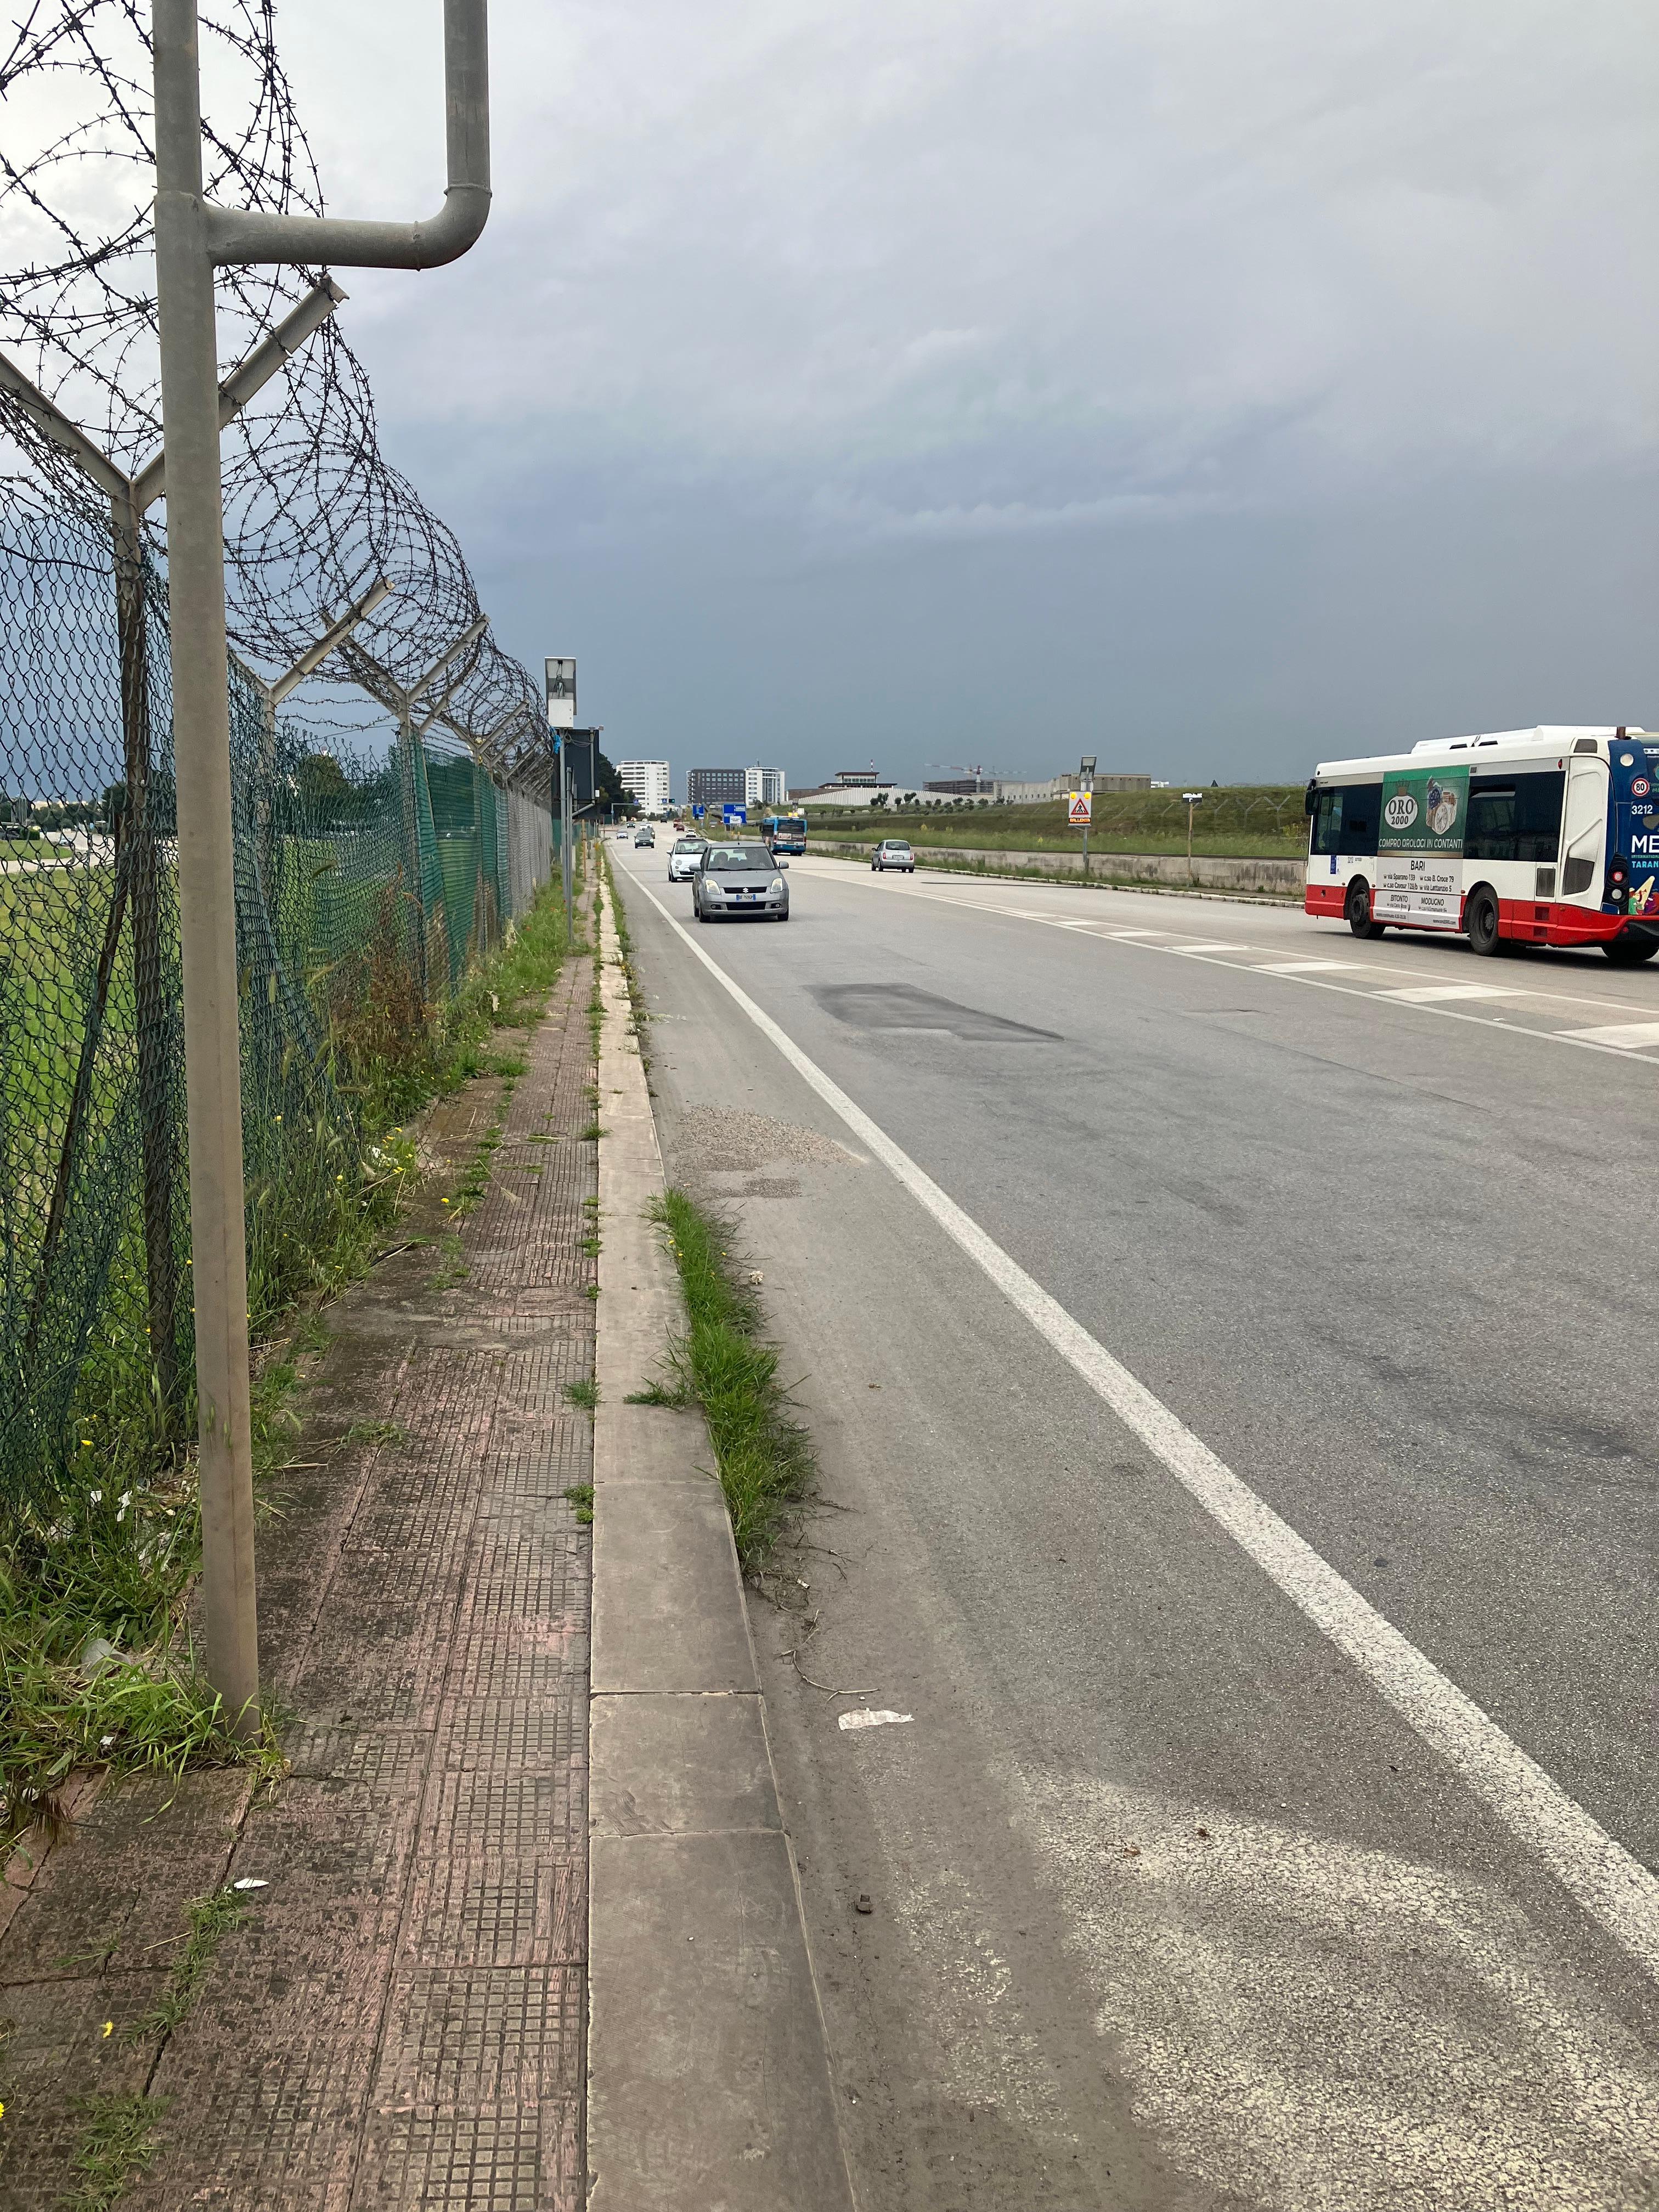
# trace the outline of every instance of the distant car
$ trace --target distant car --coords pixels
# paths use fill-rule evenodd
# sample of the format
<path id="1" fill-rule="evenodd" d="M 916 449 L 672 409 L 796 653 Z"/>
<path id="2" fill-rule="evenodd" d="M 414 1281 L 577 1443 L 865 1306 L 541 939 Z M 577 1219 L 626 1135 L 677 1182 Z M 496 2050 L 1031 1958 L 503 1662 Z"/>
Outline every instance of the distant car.
<path id="1" fill-rule="evenodd" d="M 789 917 L 788 889 L 781 875 L 788 862 L 775 860 L 762 843 L 710 843 L 701 856 L 692 878 L 694 913 L 700 922 L 733 918 L 744 914 L 757 919 L 787 921 Z"/>
<path id="2" fill-rule="evenodd" d="M 646 823 L 641 825 L 635 833 L 634 842 L 635 848 L 654 848 L 655 834 L 653 825 Z"/>
<path id="3" fill-rule="evenodd" d="M 693 877 L 702 855 L 708 849 L 707 841 L 698 837 L 687 836 L 678 839 L 671 850 L 668 860 L 668 881 L 672 882 L 688 880 Z"/>
<path id="4" fill-rule="evenodd" d="M 901 839 L 886 839 L 879 844 L 872 858 L 871 866 L 872 871 L 896 870 L 909 872 L 915 872 L 914 852 L 908 842 Z"/>

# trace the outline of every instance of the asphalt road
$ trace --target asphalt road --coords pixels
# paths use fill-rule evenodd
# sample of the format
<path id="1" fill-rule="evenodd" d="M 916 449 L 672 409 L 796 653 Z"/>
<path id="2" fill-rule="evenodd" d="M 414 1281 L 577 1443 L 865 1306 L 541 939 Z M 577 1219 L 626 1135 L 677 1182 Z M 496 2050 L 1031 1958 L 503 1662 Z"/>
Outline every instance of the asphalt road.
<path id="1" fill-rule="evenodd" d="M 783 1609 L 757 1601 L 754 1622 L 860 2199 L 871 2212 L 1037 2207 L 1655 2207 L 1659 2197 L 1659 1528 L 1648 1374 L 1649 1194 L 1659 1079 L 1659 975 L 1571 954 L 1479 962 L 1460 945 L 1389 937 L 1374 945 L 1279 908 L 792 864 L 790 924 L 692 928 L 692 939 L 993 1243 L 977 1260 L 726 993 L 659 909 L 690 925 L 689 891 L 665 883 L 665 854 L 613 847 L 652 1024 L 652 1073 L 671 1176 L 721 1197 L 738 1219 L 820 1454 L 824 1498 Z M 1204 1494 L 1170 1470 L 1213 1453 L 1287 1528 L 1253 1556 Z M 1123 1419 L 1057 1345 L 1075 1323 L 1152 1395 L 1158 1415 Z M 1377 1686 L 1389 1663 L 1378 1615 L 1429 1683 L 1421 1712 Z M 1296 1537 L 1359 1625 L 1294 1597 Z M 1041 1328 L 1008 1287 L 1030 1277 L 1058 1306 Z M 1460 1691 L 1488 1717 L 1463 1763 Z M 912 1717 L 849 1732 L 839 1717 L 866 1707 Z"/>

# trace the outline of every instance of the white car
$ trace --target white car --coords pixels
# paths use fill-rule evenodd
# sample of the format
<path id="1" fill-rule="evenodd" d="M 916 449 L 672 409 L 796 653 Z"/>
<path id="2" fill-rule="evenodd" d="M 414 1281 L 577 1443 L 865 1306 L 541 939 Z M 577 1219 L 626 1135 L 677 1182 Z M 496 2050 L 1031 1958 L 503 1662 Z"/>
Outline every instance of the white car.
<path id="1" fill-rule="evenodd" d="M 668 881 L 672 882 L 689 880 L 695 873 L 702 854 L 708 848 L 707 841 L 696 836 L 681 836 L 671 849 L 668 860 Z"/>
<path id="2" fill-rule="evenodd" d="M 885 839 L 877 848 L 870 865 L 873 872 L 885 872 L 890 870 L 915 872 L 914 852 L 908 842 L 900 839 Z"/>

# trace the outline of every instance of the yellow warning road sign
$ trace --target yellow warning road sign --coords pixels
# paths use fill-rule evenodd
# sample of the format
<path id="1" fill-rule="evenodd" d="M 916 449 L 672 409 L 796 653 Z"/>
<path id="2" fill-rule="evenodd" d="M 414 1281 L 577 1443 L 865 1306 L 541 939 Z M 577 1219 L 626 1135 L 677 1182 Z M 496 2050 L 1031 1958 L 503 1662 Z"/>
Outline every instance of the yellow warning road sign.
<path id="1" fill-rule="evenodd" d="M 1087 825 L 1091 821 L 1091 792 L 1073 790 L 1069 796 L 1068 823 Z"/>

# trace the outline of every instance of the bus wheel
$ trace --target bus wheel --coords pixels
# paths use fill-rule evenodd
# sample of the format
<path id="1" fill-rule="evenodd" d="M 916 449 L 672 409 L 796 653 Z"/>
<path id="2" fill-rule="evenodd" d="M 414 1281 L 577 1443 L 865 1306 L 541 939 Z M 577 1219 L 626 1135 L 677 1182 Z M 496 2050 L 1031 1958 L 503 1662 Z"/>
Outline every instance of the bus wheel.
<path id="1" fill-rule="evenodd" d="M 1640 964 L 1653 958 L 1659 951 L 1659 941 L 1645 942 L 1624 938 L 1607 940 L 1603 946 L 1604 953 L 1610 962 L 1619 966 Z"/>
<path id="2" fill-rule="evenodd" d="M 1471 948 L 1477 954 L 1484 957 L 1496 954 L 1500 950 L 1499 909 L 1496 896 L 1490 888 L 1482 885 L 1470 895 L 1466 905 L 1465 927 Z"/>
<path id="3" fill-rule="evenodd" d="M 1364 878 L 1355 878 L 1350 886 L 1345 905 L 1346 917 L 1352 932 L 1356 937 L 1375 940 L 1383 936 L 1384 925 L 1371 919 L 1371 896 L 1370 886 Z"/>

